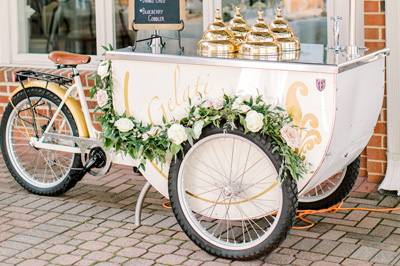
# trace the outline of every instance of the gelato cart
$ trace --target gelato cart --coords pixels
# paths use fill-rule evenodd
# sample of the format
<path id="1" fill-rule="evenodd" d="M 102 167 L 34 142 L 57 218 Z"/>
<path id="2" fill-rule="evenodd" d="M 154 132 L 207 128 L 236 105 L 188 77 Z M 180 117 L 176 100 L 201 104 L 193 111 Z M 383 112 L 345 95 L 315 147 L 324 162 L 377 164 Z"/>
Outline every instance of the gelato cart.
<path id="1" fill-rule="evenodd" d="M 333 50 L 326 50 L 318 45 L 303 45 L 299 57 L 293 60 L 273 61 L 226 58 L 200 57 L 195 53 L 177 53 L 175 45 L 168 45 L 159 53 L 154 54 L 150 48 L 136 49 L 134 53 L 128 48 L 106 53 L 113 65 L 114 91 L 114 105 L 117 113 L 133 114 L 143 122 L 153 124 L 162 123 L 162 117 L 178 118 L 185 113 L 189 98 L 200 92 L 206 95 L 215 90 L 221 90 L 234 95 L 261 94 L 266 102 L 283 107 L 293 118 L 293 123 L 302 129 L 300 151 L 310 165 L 309 173 L 297 183 L 297 189 L 283 188 L 281 184 L 274 186 L 278 173 L 271 174 L 272 161 L 267 161 L 252 172 L 255 176 L 249 184 L 247 193 L 238 193 L 244 188 L 222 187 L 226 194 L 237 193 L 239 199 L 229 204 L 224 199 L 219 199 L 218 186 L 213 184 L 213 175 L 219 175 L 232 165 L 231 154 L 234 166 L 241 167 L 245 158 L 247 143 L 242 143 L 235 148 L 233 144 L 237 136 L 211 135 L 197 143 L 187 152 L 179 167 L 171 170 L 169 166 L 148 162 L 143 173 L 149 183 L 166 197 L 180 197 L 170 193 L 168 187 L 179 190 L 179 184 L 171 183 L 171 173 L 178 171 L 178 177 L 185 172 L 194 174 L 186 186 L 186 199 L 173 208 L 179 223 L 191 239 L 207 251 L 223 257 L 240 258 L 241 250 L 247 250 L 246 257 L 257 254 L 259 245 L 270 249 L 277 246 L 278 234 L 285 235 L 292 222 L 288 209 L 295 208 L 295 202 L 284 195 L 295 193 L 301 207 L 317 209 L 331 206 L 341 201 L 350 191 L 358 175 L 359 157 L 371 137 L 383 103 L 385 71 L 385 56 L 389 53 L 386 49 L 349 58 L 346 53 L 338 53 Z M 116 163 L 132 165 L 133 161 L 123 156 L 115 159 Z M 240 239 L 227 235 L 234 228 L 239 231 Z M 214 229 L 224 219 L 224 234 Z M 263 172 L 267 180 L 256 180 Z M 253 160 L 258 159 L 256 146 L 254 152 Z M 213 214 L 208 213 L 209 208 L 214 208 Z M 194 213 L 199 214 L 202 218 L 195 217 Z M 257 223 L 261 218 L 263 226 Z M 264 231 L 265 223 L 269 229 Z"/>

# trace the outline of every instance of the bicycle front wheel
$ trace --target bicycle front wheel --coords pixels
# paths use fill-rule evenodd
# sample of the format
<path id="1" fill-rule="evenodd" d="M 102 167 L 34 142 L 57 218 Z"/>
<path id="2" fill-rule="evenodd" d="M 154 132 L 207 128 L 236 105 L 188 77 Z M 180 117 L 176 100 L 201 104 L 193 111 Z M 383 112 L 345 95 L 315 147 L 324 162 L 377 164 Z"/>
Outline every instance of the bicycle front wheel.
<path id="1" fill-rule="evenodd" d="M 7 106 L 3 115 L 1 126 L 1 147 L 4 160 L 7 167 L 14 178 L 24 188 L 32 193 L 40 195 L 53 196 L 61 194 L 72 188 L 82 177 L 81 171 L 82 167 L 81 155 L 58 151 L 39 149 L 34 147 L 29 143 L 32 137 L 40 138 L 47 128 L 61 101 L 57 95 L 43 88 L 30 88 L 21 91 L 15 95 Z M 64 105 L 56 118 L 54 123 L 48 132 L 74 136 L 78 136 L 78 132 L 76 123 L 68 107 Z M 55 139 L 46 142 L 54 144 L 68 144 Z"/>

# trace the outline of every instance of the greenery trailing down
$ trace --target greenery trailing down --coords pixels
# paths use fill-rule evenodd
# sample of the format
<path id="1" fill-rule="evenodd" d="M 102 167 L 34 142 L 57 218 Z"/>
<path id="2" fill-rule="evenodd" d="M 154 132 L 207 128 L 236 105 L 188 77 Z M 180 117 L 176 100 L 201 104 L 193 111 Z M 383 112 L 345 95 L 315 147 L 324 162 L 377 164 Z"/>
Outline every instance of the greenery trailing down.
<path id="1" fill-rule="evenodd" d="M 289 175 L 297 181 L 307 172 L 307 165 L 302 156 L 298 154 L 300 143 L 300 130 L 292 125 L 292 119 L 284 109 L 266 104 L 260 95 L 256 96 L 233 96 L 221 92 L 207 98 L 199 95 L 189 101 L 187 116 L 177 121 L 171 121 L 163 120 L 163 124 L 154 126 L 139 121 L 133 117 L 129 117 L 125 114 L 119 115 L 114 111 L 112 98 L 113 92 L 112 67 L 111 61 L 105 60 L 100 65 L 95 80 L 95 84 L 91 91 L 91 96 L 97 98 L 98 105 L 97 109 L 100 113 L 99 121 L 103 130 L 103 139 L 105 147 L 124 152 L 140 162 L 140 167 L 144 168 L 146 160 L 164 163 L 168 154 L 175 155 L 182 150 L 183 145 L 187 142 L 191 144 L 200 137 L 203 129 L 211 124 L 217 127 L 228 128 L 243 127 L 246 133 L 251 132 L 270 137 L 274 146 L 273 151 L 282 155 L 283 161 L 279 177 L 284 178 Z M 107 47 L 108 51 L 113 47 Z"/>

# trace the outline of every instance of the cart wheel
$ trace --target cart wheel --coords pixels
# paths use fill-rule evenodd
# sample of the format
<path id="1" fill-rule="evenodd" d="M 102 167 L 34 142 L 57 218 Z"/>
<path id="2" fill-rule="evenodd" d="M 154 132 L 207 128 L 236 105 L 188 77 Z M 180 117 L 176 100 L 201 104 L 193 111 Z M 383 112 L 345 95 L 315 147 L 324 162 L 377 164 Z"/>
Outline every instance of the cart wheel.
<path id="1" fill-rule="evenodd" d="M 354 185 L 359 173 L 360 163 L 360 157 L 359 157 L 339 173 L 331 177 L 322 183 L 313 188 L 301 196 L 299 196 L 299 209 L 307 209 L 316 210 L 328 208 L 332 206 L 341 202 L 351 191 Z"/>
<path id="2" fill-rule="evenodd" d="M 184 148 L 184 156 L 178 156 L 170 165 L 169 194 L 173 211 L 181 227 L 191 240 L 208 253 L 221 257 L 240 260 L 251 259 L 267 254 L 274 250 L 285 238 L 294 221 L 297 205 L 297 184 L 289 177 L 280 182 L 278 174 L 281 163 L 281 159 L 279 155 L 272 152 L 272 146 L 270 140 L 257 134 L 246 134 L 241 130 L 226 130 L 210 127 L 204 130 L 201 138 L 191 147 L 188 143 Z"/>

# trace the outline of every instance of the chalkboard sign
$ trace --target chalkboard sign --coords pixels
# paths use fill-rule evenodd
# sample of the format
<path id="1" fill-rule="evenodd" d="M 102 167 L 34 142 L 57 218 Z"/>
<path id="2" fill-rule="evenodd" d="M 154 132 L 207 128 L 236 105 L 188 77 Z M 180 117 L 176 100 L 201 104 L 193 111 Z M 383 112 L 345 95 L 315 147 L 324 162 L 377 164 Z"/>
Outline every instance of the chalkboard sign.
<path id="1" fill-rule="evenodd" d="M 132 23 L 134 30 L 178 30 L 182 29 L 183 25 L 182 21 L 185 14 L 185 0 L 130 0 L 130 5 L 129 9 L 130 15 L 130 20 Z"/>

